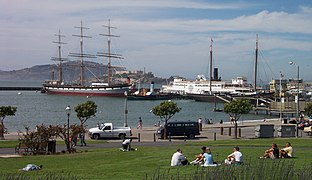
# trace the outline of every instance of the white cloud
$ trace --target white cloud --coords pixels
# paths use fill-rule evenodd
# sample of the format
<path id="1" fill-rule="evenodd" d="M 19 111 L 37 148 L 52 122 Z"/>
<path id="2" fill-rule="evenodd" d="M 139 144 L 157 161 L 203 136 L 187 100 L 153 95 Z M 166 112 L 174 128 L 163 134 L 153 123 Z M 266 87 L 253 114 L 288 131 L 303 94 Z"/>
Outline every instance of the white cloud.
<path id="1" fill-rule="evenodd" d="M 100 1 L 54 0 L 37 1 L 33 0 L 26 0 L 20 1 L 12 0 L 10 1 L 0 1 L 0 39 L 3 43 L 0 47 L 1 69 L 15 69 L 25 67 L 30 65 L 51 63 L 49 58 L 55 55 L 55 46 L 51 42 L 55 40 L 54 34 L 60 29 L 66 36 L 65 41 L 70 43 L 63 48 L 66 53 L 78 50 L 78 40 L 71 36 L 79 31 L 73 27 L 78 26 L 81 19 L 90 29 L 85 33 L 95 37 L 92 41 L 86 40 L 86 50 L 96 52 L 102 50 L 105 44 L 105 38 L 97 36 L 100 33 L 104 33 L 104 29 L 100 26 L 106 23 L 108 18 L 112 18 L 112 25 L 118 27 L 115 34 L 122 35 L 120 39 L 114 41 L 113 45 L 117 52 L 122 52 L 128 64 L 138 64 L 132 68 L 141 68 L 146 67 L 157 75 L 165 77 L 176 74 L 193 77 L 198 73 L 204 73 L 209 55 L 209 40 L 212 35 L 214 39 L 214 56 L 219 67 L 227 71 L 219 71 L 225 74 L 226 78 L 231 78 L 236 72 L 230 72 L 230 67 L 234 67 L 236 63 L 248 63 L 252 59 L 255 46 L 255 34 L 260 34 L 260 49 L 270 54 L 275 64 L 292 55 L 301 53 L 306 55 L 299 55 L 307 60 L 311 54 L 312 45 L 311 41 L 312 17 L 312 7 L 300 6 L 299 12 L 273 11 L 263 10 L 247 14 L 242 10 L 255 7 L 255 4 L 247 3 L 210 3 L 198 1 L 155 1 L 137 0 L 133 1 L 121 0 Z M 240 12 L 240 15 L 235 15 L 224 17 L 221 13 L 219 18 L 206 15 L 197 17 L 188 16 L 173 16 L 169 18 L 161 14 L 165 9 L 171 11 L 178 9 L 183 12 L 192 11 L 194 15 L 199 10 L 218 13 L 218 10 L 226 10 Z M 10 59 L 10 61 L 2 61 L 2 59 Z"/>

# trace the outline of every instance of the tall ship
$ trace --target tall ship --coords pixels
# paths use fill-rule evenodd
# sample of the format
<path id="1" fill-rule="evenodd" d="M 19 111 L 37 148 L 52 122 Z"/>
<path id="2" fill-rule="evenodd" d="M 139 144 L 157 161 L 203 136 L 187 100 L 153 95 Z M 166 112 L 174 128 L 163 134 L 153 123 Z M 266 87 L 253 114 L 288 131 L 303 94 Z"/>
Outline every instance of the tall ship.
<path id="1" fill-rule="evenodd" d="M 96 55 L 86 54 L 83 52 L 84 48 L 83 44 L 84 42 L 84 38 L 91 38 L 90 36 L 84 35 L 84 30 L 89 29 L 83 26 L 82 21 L 79 27 L 74 27 L 80 29 L 80 34 L 74 36 L 80 38 L 80 53 L 69 53 L 69 56 L 79 58 L 80 74 L 79 81 L 76 83 L 65 83 L 63 79 L 63 75 L 62 64 L 64 61 L 68 61 L 67 58 L 62 58 L 61 53 L 61 45 L 65 43 L 60 38 L 64 37 L 59 31 L 58 38 L 58 42 L 54 42 L 58 44 L 58 57 L 52 58 L 53 61 L 57 61 L 58 71 L 58 80 L 52 80 L 46 81 L 43 85 L 43 92 L 50 94 L 68 95 L 81 96 L 99 96 L 120 97 L 124 97 L 127 92 L 128 92 L 132 85 L 129 78 L 127 78 L 123 81 L 116 82 L 112 81 L 112 68 L 117 68 L 111 65 L 111 59 L 123 59 L 122 55 L 114 53 L 111 53 L 111 38 L 120 37 L 115 35 L 111 34 L 111 29 L 116 29 L 116 27 L 111 26 L 109 19 L 108 25 L 102 26 L 108 28 L 108 33 L 99 35 L 107 37 L 107 52 L 100 52 Z M 84 74 L 85 74 L 85 68 L 86 64 L 84 61 L 85 58 L 96 58 L 97 56 L 106 58 L 108 59 L 107 68 L 107 77 L 104 81 L 104 79 L 97 78 L 97 81 L 87 85 Z"/>

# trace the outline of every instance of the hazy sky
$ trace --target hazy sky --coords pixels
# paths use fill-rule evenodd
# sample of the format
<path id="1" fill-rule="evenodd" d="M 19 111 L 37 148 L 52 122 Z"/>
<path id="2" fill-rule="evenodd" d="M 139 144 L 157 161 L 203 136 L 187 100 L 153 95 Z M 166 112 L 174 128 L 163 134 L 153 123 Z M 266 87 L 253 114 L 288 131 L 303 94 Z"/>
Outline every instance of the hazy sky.
<path id="1" fill-rule="evenodd" d="M 90 27 L 84 33 L 93 37 L 92 39 L 85 39 L 85 52 L 95 54 L 107 48 L 106 38 L 98 35 L 107 31 L 102 25 L 107 25 L 108 19 L 111 19 L 111 25 L 117 27 L 112 33 L 122 37 L 112 39 L 112 51 L 123 55 L 125 59 L 121 63 L 130 70 L 145 69 L 153 72 L 157 76 L 168 78 L 172 75 L 178 75 L 188 78 L 194 78 L 199 74 L 208 74 L 210 37 L 213 39 L 213 66 L 219 68 L 219 76 L 228 80 L 237 76 L 248 76 L 248 81 L 252 81 L 253 67 L 255 56 L 255 46 L 256 34 L 259 35 L 259 80 L 266 81 L 273 78 L 279 78 L 280 71 L 288 78 L 296 77 L 297 71 L 296 66 L 289 65 L 289 61 L 294 61 L 300 68 L 300 76 L 306 80 L 311 80 L 312 40 L 312 0 L 260 0 L 160 0 L 38 0 L 0 0 L 0 70 L 15 70 L 36 65 L 49 64 L 53 63 L 50 58 L 57 55 L 57 45 L 51 42 L 58 40 L 55 35 L 60 30 L 66 37 L 62 40 L 69 43 L 63 46 L 62 52 L 65 58 L 71 52 L 79 52 L 79 38 L 72 36 L 74 34 L 79 34 L 79 29 L 73 28 L 83 22 L 83 26 Z M 105 62 L 105 59 L 97 58 L 95 62 Z M 120 61 L 112 64 L 119 65 Z"/>

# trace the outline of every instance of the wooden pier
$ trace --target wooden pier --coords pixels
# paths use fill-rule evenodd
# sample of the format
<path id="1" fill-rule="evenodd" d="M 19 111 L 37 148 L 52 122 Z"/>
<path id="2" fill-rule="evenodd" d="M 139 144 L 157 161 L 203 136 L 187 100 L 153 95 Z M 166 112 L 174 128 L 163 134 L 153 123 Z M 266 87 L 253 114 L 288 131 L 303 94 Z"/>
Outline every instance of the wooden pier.
<path id="1" fill-rule="evenodd" d="M 41 91 L 42 89 L 42 87 L 0 87 L 0 91 Z"/>

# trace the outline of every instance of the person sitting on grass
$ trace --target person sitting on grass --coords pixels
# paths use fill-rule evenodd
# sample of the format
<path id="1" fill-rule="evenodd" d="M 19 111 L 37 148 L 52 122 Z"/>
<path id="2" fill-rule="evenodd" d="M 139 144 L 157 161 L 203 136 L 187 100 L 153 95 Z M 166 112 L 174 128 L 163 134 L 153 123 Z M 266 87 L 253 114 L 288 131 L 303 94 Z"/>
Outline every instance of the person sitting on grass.
<path id="1" fill-rule="evenodd" d="M 230 156 L 229 154 L 226 160 L 225 158 L 225 165 L 237 164 L 241 165 L 243 162 L 243 156 L 241 152 L 240 153 L 239 148 L 237 145 L 235 148 L 234 146 L 233 152 L 232 154 L 231 152 Z"/>
<path id="2" fill-rule="evenodd" d="M 293 149 L 290 143 L 288 141 L 286 144 L 286 147 L 280 150 L 281 156 L 281 158 L 289 158 L 293 157 Z"/>
<path id="3" fill-rule="evenodd" d="M 202 152 L 201 153 L 197 155 L 195 160 L 189 163 L 195 165 L 196 165 L 205 163 L 204 162 L 204 156 L 203 156 L 206 151 L 206 146 L 204 146 L 201 148 Z"/>
<path id="4" fill-rule="evenodd" d="M 208 147 L 207 146 L 206 151 L 203 156 L 204 156 L 205 160 L 204 164 L 202 165 L 205 166 L 217 166 L 217 164 L 213 161 L 213 157 L 211 151 L 212 150 Z"/>
<path id="5" fill-rule="evenodd" d="M 277 144 L 273 143 L 270 149 L 266 150 L 263 156 L 259 158 L 268 158 L 275 159 L 279 158 L 279 147 L 278 149 Z"/>
<path id="6" fill-rule="evenodd" d="M 171 166 L 178 166 L 187 165 L 189 164 L 187 159 L 186 158 L 182 153 L 182 150 L 181 149 L 177 149 L 177 150 L 173 155 L 171 161 Z"/>

